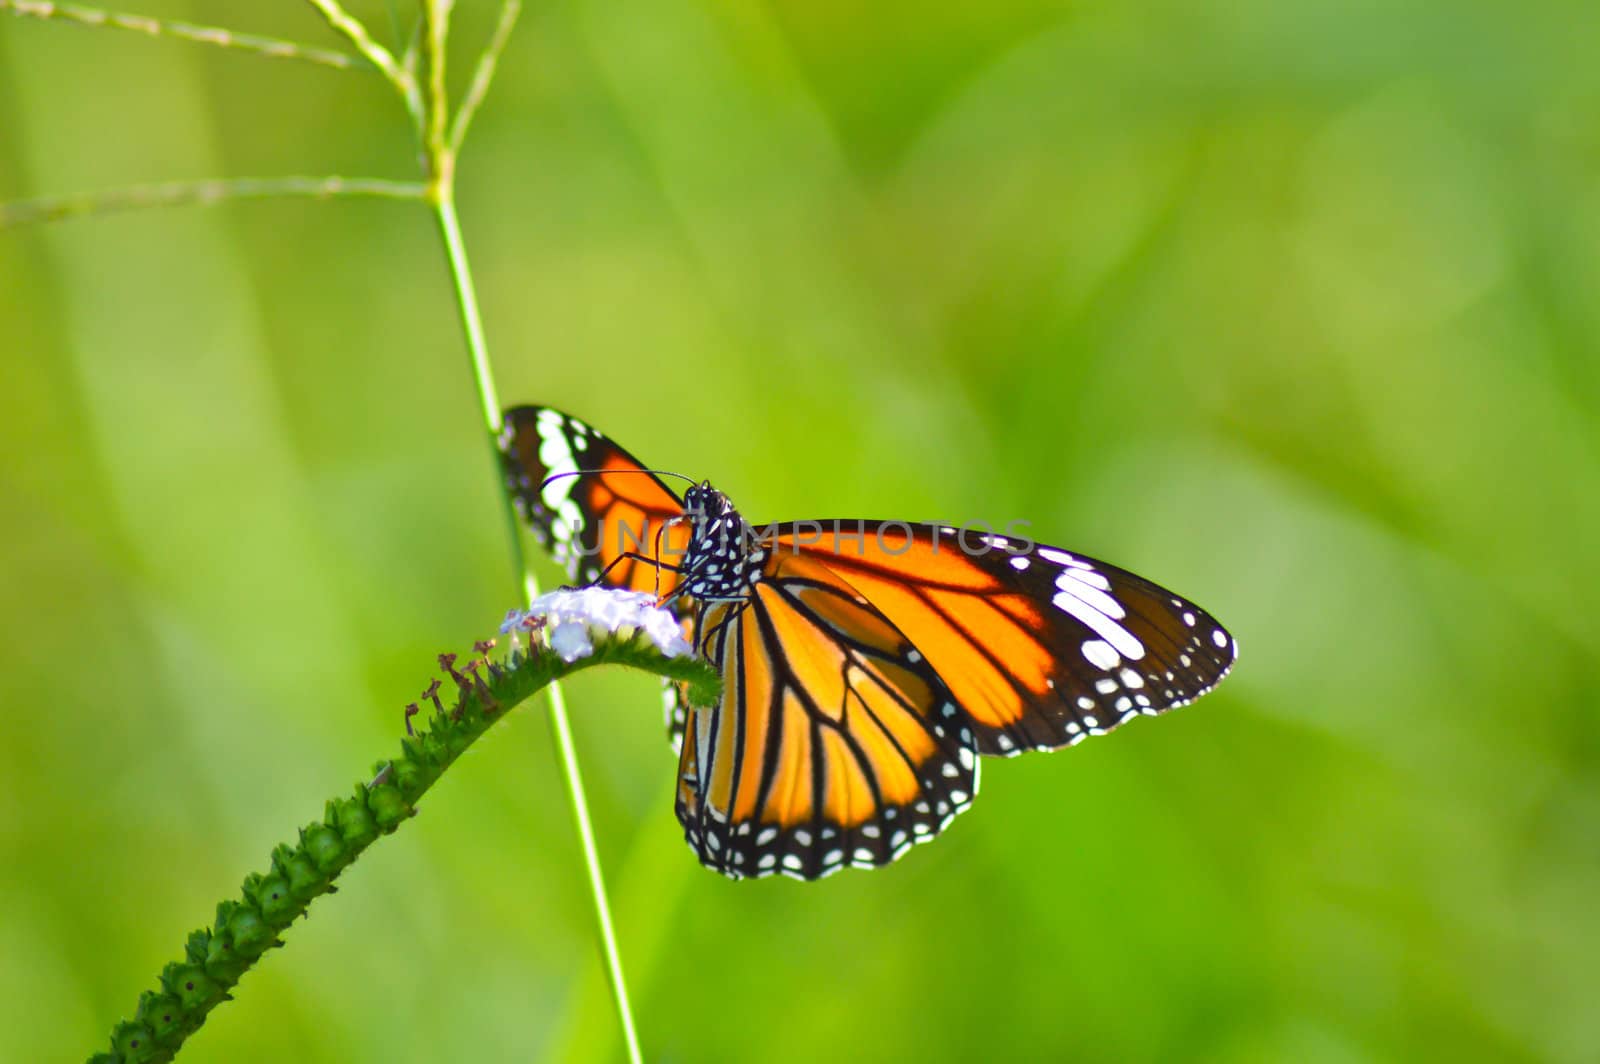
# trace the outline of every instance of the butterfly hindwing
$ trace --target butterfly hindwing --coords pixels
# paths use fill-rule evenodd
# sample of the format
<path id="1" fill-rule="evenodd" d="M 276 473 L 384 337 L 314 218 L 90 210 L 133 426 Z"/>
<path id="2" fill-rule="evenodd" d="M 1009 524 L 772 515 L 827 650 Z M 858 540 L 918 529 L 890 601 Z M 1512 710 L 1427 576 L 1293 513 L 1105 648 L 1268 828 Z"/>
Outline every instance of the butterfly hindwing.
<path id="1" fill-rule="evenodd" d="M 679 817 L 691 846 L 707 866 L 738 879 L 780 873 L 804 879 L 819 878 L 847 865 L 873 867 L 891 862 L 916 843 L 932 838 L 972 801 L 979 781 L 974 736 L 943 682 L 901 632 L 829 569 L 811 558 L 778 558 L 740 604 L 715 603 L 704 615 L 707 657 L 724 673 L 724 700 L 713 710 L 690 710 L 680 754 Z"/>
<path id="2" fill-rule="evenodd" d="M 1212 688 L 1229 670 L 1237 653 L 1233 637 L 1207 612 L 1151 582 L 1119 568 L 1064 550 L 997 535 L 979 535 L 948 527 L 897 522 L 808 522 L 774 526 L 768 536 L 777 554 L 798 554 L 823 561 L 899 628 L 928 659 L 974 722 L 981 754 L 1013 755 L 1028 749 L 1052 749 L 1107 731 L 1138 714 L 1152 715 L 1186 704 Z M 839 537 L 826 530 L 840 527 L 850 533 Z"/>

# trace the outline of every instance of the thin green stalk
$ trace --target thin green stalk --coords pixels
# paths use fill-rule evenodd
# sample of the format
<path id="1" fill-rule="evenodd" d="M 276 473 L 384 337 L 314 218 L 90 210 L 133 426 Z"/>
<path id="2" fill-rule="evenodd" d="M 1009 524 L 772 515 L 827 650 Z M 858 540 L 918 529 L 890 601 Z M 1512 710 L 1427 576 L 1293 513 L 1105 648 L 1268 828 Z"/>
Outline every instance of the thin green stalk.
<path id="1" fill-rule="evenodd" d="M 343 37 L 391 82 L 400 94 L 415 125 L 420 131 L 423 123 L 423 103 L 421 91 L 412 72 L 396 60 L 390 51 L 373 39 L 363 23 L 347 12 L 337 0 L 307 0 L 322 16 L 332 29 Z"/>
<path id="2" fill-rule="evenodd" d="M 414 200 L 425 199 L 427 187 L 419 183 L 370 178 L 289 176 L 270 178 L 219 179 L 137 186 L 94 193 L 0 203 L 0 228 L 153 207 L 188 205 L 208 205 L 227 200 L 293 196 L 298 197 L 325 198 L 351 196 Z"/>
<path id="3" fill-rule="evenodd" d="M 459 226 L 452 189 L 445 189 L 435 204 L 435 213 L 445 245 L 461 321 L 486 426 L 492 438 L 497 438 L 503 424 L 500 404 L 489 359 L 476 295 Z M 516 556 L 519 578 L 525 568 L 519 541 L 513 549 Z M 506 507 L 510 510 L 511 504 L 507 495 Z"/>
<path id="4" fill-rule="evenodd" d="M 423 141 L 429 158 L 431 197 L 447 256 L 466 342 L 492 452 L 498 455 L 498 439 L 503 426 L 502 409 L 494 381 L 475 290 L 456 211 L 454 195 L 454 138 L 447 133 L 444 39 L 451 5 L 450 0 L 422 0 L 429 77 L 428 132 Z M 640 1064 L 642 1059 L 602 869 L 562 688 L 554 683 L 550 685 L 549 718 L 584 858 L 607 974 L 631 1063 Z M 537 580 L 526 563 L 517 517 L 509 492 L 499 492 L 507 519 L 513 566 L 530 602 L 539 592 Z M 484 91 L 495 67 L 492 53 L 503 46 L 516 12 L 503 12 L 500 26 L 479 66 Z M 465 124 L 456 127 L 464 134 Z"/>
<path id="5" fill-rule="evenodd" d="M 480 404 L 491 447 L 498 454 L 498 438 L 504 423 L 478 307 L 478 300 L 456 210 L 454 179 L 454 138 L 447 133 L 445 90 L 445 30 L 450 18 L 451 0 L 422 0 L 422 37 L 426 43 L 429 95 L 427 132 L 423 144 L 429 155 L 430 188 L 459 309 Z M 550 687 L 550 724 L 578 836 L 584 857 L 606 971 L 629 1060 L 636 1064 L 644 1060 L 640 1050 L 614 925 L 589 806 L 562 687 L 554 682 Z M 528 601 L 539 594 L 539 583 L 522 552 L 522 534 L 509 492 L 500 491 L 510 533 L 510 556 Z M 502 9 L 501 27 L 490 42 L 490 51 L 503 47 L 511 27 Z M 494 69 L 493 56 L 487 53 L 478 66 L 485 91 Z"/>
<path id="6" fill-rule="evenodd" d="M 562 687 L 554 682 L 549 686 L 550 700 L 549 717 L 585 860 L 608 972 L 633 1061 L 640 1057 L 604 881 Z M 501 406 L 487 354 L 480 315 L 452 195 L 439 200 L 436 211 L 450 263 L 460 313 L 485 422 L 491 440 L 496 440 L 502 428 Z M 515 509 L 502 489 L 513 567 L 523 584 L 524 595 L 530 603 L 541 592 L 537 580 L 527 564 Z"/>
<path id="7" fill-rule="evenodd" d="M 561 685 L 550 684 L 549 717 L 585 862 L 609 981 L 631 1062 L 638 1064 L 643 1060 L 634 1022 L 598 851 Z M 492 442 L 496 440 L 504 423 L 487 354 L 476 297 L 454 206 L 453 189 L 436 187 L 435 211 L 443 238 L 485 422 Z M 538 594 L 538 583 L 526 564 L 519 527 L 509 494 L 500 490 L 509 524 L 512 560 L 530 600 Z"/>
<path id="8" fill-rule="evenodd" d="M 344 10 L 337 0 L 308 0 L 334 31 L 344 37 L 381 72 L 393 83 L 399 85 L 404 73 L 387 49 L 371 37 L 364 24 Z"/>
<path id="9" fill-rule="evenodd" d="M 452 0 L 423 0 L 423 31 L 427 69 L 423 138 L 431 175 L 443 188 L 447 197 L 453 194 L 454 159 L 447 140 L 449 106 L 446 73 L 447 43 L 450 17 L 453 7 Z"/>
<path id="10" fill-rule="evenodd" d="M 94 8 L 34 0 L 0 0 L 0 12 L 9 12 L 18 16 L 66 22 L 84 26 L 120 29 L 154 37 L 167 37 L 248 52 L 272 58 L 292 59 L 340 69 L 367 69 L 356 56 L 312 47 L 288 41 L 173 20 L 164 20 Z"/>
<path id="11" fill-rule="evenodd" d="M 453 121 L 449 139 L 449 150 L 452 156 L 458 155 L 473 118 L 487 94 L 500 58 L 518 19 L 522 8 L 521 0 L 503 0 L 500 15 L 490 41 L 481 54 L 468 89 Z"/>
<path id="12" fill-rule="evenodd" d="M 631 1064 L 641 1064 L 642 1056 L 625 981 L 605 883 L 600 862 L 562 688 L 557 682 L 548 687 L 550 698 L 549 720 L 561 762 L 588 874 L 591 897 L 594 904 L 608 978 Z M 525 582 L 531 600 L 537 593 L 537 584 L 531 573 L 525 573 Z"/>

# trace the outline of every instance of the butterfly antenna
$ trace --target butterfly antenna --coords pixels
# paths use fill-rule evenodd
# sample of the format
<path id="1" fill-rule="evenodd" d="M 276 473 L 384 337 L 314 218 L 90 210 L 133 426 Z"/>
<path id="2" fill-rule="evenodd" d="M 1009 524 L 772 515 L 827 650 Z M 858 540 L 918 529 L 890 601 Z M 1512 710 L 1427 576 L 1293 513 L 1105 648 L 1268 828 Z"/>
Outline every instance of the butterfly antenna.
<path id="1" fill-rule="evenodd" d="M 541 483 L 540 488 L 562 478 L 585 475 L 602 475 L 611 476 L 627 474 L 646 474 L 679 478 L 691 484 L 698 483 L 694 478 L 671 471 L 654 469 L 603 469 L 596 468 L 592 469 L 578 469 L 550 474 Z"/>

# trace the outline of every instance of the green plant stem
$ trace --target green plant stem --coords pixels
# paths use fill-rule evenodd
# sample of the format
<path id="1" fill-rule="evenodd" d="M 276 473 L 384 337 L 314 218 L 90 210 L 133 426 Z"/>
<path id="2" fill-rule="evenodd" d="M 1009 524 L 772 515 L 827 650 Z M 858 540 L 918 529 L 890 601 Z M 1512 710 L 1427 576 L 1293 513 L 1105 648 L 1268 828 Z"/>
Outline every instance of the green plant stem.
<path id="1" fill-rule="evenodd" d="M 473 118 L 486 96 L 493 79 L 497 65 L 521 12 L 522 0 L 503 0 L 500 15 L 490 41 L 481 54 L 468 89 L 451 125 L 448 149 L 452 156 L 458 156 Z"/>
<path id="2" fill-rule="evenodd" d="M 397 90 L 405 103 L 414 125 L 420 130 L 423 123 L 423 104 L 422 95 L 413 72 L 395 59 L 391 52 L 373 39 L 363 23 L 348 13 L 337 0 L 306 0 L 318 11 L 333 30 L 342 36 L 384 76 Z"/>
<path id="3" fill-rule="evenodd" d="M 642 1059 L 597 847 L 561 685 L 550 684 L 549 717 L 585 861 L 608 978 L 631 1061 L 638 1064 Z M 450 186 L 434 184 L 435 212 L 444 242 L 485 423 L 491 442 L 496 441 L 504 423 L 488 357 L 475 293 Z M 500 490 L 510 534 L 512 560 L 529 601 L 538 594 L 538 583 L 527 565 L 516 515 L 509 493 Z"/>
<path id="4" fill-rule="evenodd" d="M 219 179 L 137 186 L 94 193 L 0 203 L 0 228 L 153 207 L 188 205 L 208 205 L 228 200 L 282 197 L 332 198 L 337 197 L 371 197 L 422 201 L 426 196 L 427 186 L 416 182 L 401 182 L 375 178 L 289 176 L 268 178 Z"/>
<path id="5" fill-rule="evenodd" d="M 631 1064 L 641 1064 L 642 1054 L 633 1018 L 607 893 L 571 730 L 562 687 L 553 683 L 549 688 L 549 720 L 563 770 L 577 831 L 584 856 L 608 978 Z M 528 576 L 530 595 L 538 589 Z"/>
<path id="6" fill-rule="evenodd" d="M 235 32 L 221 28 L 110 11 L 102 9 L 34 0 L 0 0 L 0 12 L 8 12 L 18 16 L 65 22 L 84 26 L 111 28 L 135 32 L 152 37 L 167 37 L 248 52 L 272 58 L 292 59 L 339 69 L 369 69 L 356 56 L 312 47 L 279 39 Z"/>
<path id="7" fill-rule="evenodd" d="M 503 424 L 500 404 L 488 356 L 480 312 L 461 233 L 452 189 L 435 187 L 434 210 L 446 251 L 452 282 L 484 421 L 491 438 L 497 438 Z M 519 579 L 525 568 L 519 537 L 514 537 L 518 544 L 513 547 Z M 515 515 L 506 493 L 501 491 L 507 500 L 506 507 L 516 530 Z"/>
<path id="8" fill-rule="evenodd" d="M 449 135 L 446 121 L 444 40 L 450 7 L 450 0 L 424 0 L 424 28 L 428 67 L 428 128 L 424 139 L 430 177 L 430 195 L 444 244 L 485 425 L 498 472 L 498 439 L 504 423 L 454 199 L 454 139 Z M 603 957 L 630 1061 L 638 1064 L 642 1059 L 597 846 L 563 692 L 559 684 L 550 685 L 549 720 L 585 862 Z M 538 582 L 526 562 L 520 529 L 510 493 L 501 486 L 499 492 L 507 522 L 511 561 L 528 601 L 538 594 Z M 504 18 L 480 65 L 485 90 L 494 65 L 490 53 L 502 47 L 511 22 Z"/>
<path id="9" fill-rule="evenodd" d="M 280 845 L 272 852 L 268 870 L 245 878 L 240 897 L 219 903 L 213 927 L 197 930 L 188 937 L 183 958 L 164 967 L 156 988 L 142 993 L 133 1019 L 120 1022 L 111 1032 L 111 1049 L 92 1058 L 91 1064 L 159 1064 L 170 1059 L 267 951 L 283 944 L 281 935 L 320 895 L 334 891 L 335 879 L 373 843 L 415 815 L 418 801 L 466 750 L 515 707 L 559 678 L 595 665 L 622 664 L 692 684 L 701 698 L 714 699 L 721 681 L 714 669 L 694 658 L 666 658 L 642 635 L 597 638 L 593 655 L 567 663 L 549 650 L 512 651 L 499 663 L 482 657 L 457 670 L 452 656 L 440 659 L 457 691 L 449 706 L 434 698 L 435 711 L 422 731 L 402 741 L 399 757 L 379 763 L 374 779 L 356 786 L 352 795 L 327 801 L 323 818 L 300 829 L 297 843 Z M 423 693 L 425 702 L 438 685 Z"/>
<path id="10" fill-rule="evenodd" d="M 345 38 L 382 73 L 392 82 L 399 86 L 403 73 L 402 68 L 398 65 L 389 51 L 371 37 L 364 24 L 352 16 L 335 0 L 307 0 L 318 11 L 333 30 Z"/>
<path id="11" fill-rule="evenodd" d="M 453 0 L 421 0 L 423 8 L 423 38 L 427 63 L 423 139 L 425 154 L 430 166 L 430 176 L 445 190 L 445 198 L 453 197 L 454 158 L 447 140 L 449 106 L 446 75 L 447 43 Z"/>
<path id="12" fill-rule="evenodd" d="M 430 178 L 430 196 L 445 248 L 466 343 L 492 453 L 498 456 L 498 439 L 503 426 L 502 409 L 495 386 L 475 290 L 456 211 L 454 192 L 455 154 L 471 116 L 492 78 L 495 62 L 515 21 L 518 5 L 506 3 L 497 29 L 481 61 L 454 132 L 448 130 L 444 44 L 451 0 L 423 0 L 423 32 L 428 70 L 427 128 L 423 138 Z M 642 1055 L 633 1017 L 603 873 L 562 688 L 551 683 L 548 715 L 585 863 L 607 976 L 631 1064 L 641 1064 Z M 513 567 L 529 602 L 540 590 L 523 552 L 521 532 L 510 494 L 500 486 Z"/>

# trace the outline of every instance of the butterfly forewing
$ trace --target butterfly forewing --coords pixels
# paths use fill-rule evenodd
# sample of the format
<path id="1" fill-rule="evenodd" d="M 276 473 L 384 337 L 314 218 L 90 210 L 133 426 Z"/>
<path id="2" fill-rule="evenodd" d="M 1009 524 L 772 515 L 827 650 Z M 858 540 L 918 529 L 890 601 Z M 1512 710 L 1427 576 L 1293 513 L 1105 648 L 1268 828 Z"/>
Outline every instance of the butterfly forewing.
<path id="1" fill-rule="evenodd" d="M 846 866 L 873 867 L 891 862 L 913 844 L 931 838 L 970 803 L 978 784 L 974 737 L 940 678 L 899 630 L 824 566 L 793 556 L 776 559 L 743 603 L 714 605 L 704 614 L 708 657 L 724 674 L 722 705 L 710 710 L 691 710 L 680 755 L 679 815 L 690 843 L 705 864 L 729 876 L 751 877 L 780 873 L 811 880 Z"/>
<path id="2" fill-rule="evenodd" d="M 507 483 L 521 515 L 541 542 L 548 546 L 574 579 L 592 582 L 602 578 L 610 586 L 667 594 L 676 585 L 676 575 L 671 569 L 626 557 L 631 552 L 672 565 L 681 559 L 690 535 L 680 499 L 626 451 L 580 420 L 550 408 L 525 405 L 506 411 L 500 443 Z"/>
<path id="3" fill-rule="evenodd" d="M 1230 669 L 1237 651 L 1232 636 L 1201 608 L 1132 573 L 1069 551 L 1000 536 L 968 534 L 953 528 L 897 522 L 807 522 L 774 526 L 766 537 L 779 556 L 797 553 L 825 564 L 902 630 L 943 679 L 974 724 L 980 753 L 1014 755 L 1026 749 L 1051 749 L 1108 731 L 1137 714 L 1155 714 L 1186 704 L 1212 688 Z M 837 537 L 828 530 L 842 527 L 852 534 Z"/>

